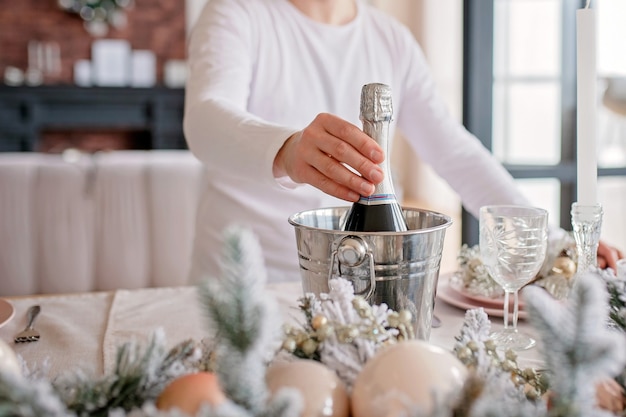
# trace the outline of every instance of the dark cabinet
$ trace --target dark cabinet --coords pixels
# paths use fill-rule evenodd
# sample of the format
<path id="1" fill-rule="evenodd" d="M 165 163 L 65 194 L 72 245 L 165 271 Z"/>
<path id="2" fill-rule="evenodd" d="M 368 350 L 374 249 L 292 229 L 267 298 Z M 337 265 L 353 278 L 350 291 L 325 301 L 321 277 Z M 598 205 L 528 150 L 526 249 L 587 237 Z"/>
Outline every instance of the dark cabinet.
<path id="1" fill-rule="evenodd" d="M 46 132 L 64 132 L 96 130 L 100 131 L 134 133 L 141 139 L 137 148 L 144 149 L 185 149 L 186 145 L 182 129 L 184 102 L 184 90 L 163 87 L 145 88 L 125 88 L 95 87 L 88 88 L 69 86 L 14 87 L 0 86 L 0 152 L 34 151 L 38 149 L 38 144 Z"/>

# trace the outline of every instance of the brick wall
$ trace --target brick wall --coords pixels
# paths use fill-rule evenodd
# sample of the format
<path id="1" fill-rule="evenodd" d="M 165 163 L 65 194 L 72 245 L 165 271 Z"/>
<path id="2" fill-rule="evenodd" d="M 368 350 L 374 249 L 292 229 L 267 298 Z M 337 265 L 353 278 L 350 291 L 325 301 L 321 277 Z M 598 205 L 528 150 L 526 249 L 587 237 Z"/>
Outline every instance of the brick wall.
<path id="1" fill-rule="evenodd" d="M 0 80 L 7 65 L 25 70 L 28 65 L 28 54 L 27 47 L 29 40 L 52 41 L 59 43 L 61 58 L 61 72 L 58 77 L 48 77 L 44 82 L 48 84 L 61 83 L 73 83 L 73 65 L 77 59 L 91 59 L 91 43 L 98 38 L 93 37 L 84 29 L 82 20 L 77 15 L 65 12 L 57 6 L 57 0 L 0 0 Z M 128 12 L 128 24 L 125 28 L 118 30 L 112 28 L 106 36 L 107 39 L 127 39 L 133 49 L 148 49 L 153 51 L 157 58 L 157 83 L 163 83 L 163 64 L 170 59 L 184 59 L 186 55 L 185 42 L 185 2 L 181 0 L 135 0 L 134 8 Z"/>

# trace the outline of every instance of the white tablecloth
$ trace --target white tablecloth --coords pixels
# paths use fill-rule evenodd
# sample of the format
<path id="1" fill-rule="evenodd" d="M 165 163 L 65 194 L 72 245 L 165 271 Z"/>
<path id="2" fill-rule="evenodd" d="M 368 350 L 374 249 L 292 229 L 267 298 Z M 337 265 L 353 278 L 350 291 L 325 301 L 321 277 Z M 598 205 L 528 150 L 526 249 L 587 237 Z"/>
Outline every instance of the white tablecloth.
<path id="1" fill-rule="evenodd" d="M 197 298 L 196 287 L 182 287 L 123 290 L 68 295 L 13 298 L 9 300 L 14 306 L 16 313 L 14 318 L 0 328 L 0 339 L 10 344 L 31 368 L 49 367 L 49 377 L 53 377 L 64 371 L 80 367 L 84 371 L 97 374 L 110 370 L 115 362 L 115 351 L 120 345 L 131 340 L 148 341 L 157 328 L 163 328 L 170 347 L 191 337 L 199 341 L 206 336 L 207 324 Z M 442 321 L 443 327 L 432 329 L 430 342 L 451 351 L 464 319 L 464 311 L 437 300 L 435 313 Z M 294 322 L 303 318 L 297 306 L 297 300 L 302 294 L 300 283 L 279 283 L 267 285 L 268 296 L 276 298 L 284 320 Z M 34 326 L 41 332 L 41 339 L 37 342 L 25 344 L 13 344 L 13 336 L 26 326 L 26 311 L 32 304 L 39 304 L 43 309 Z M 539 365 L 539 348 L 520 353 L 520 361 L 529 365 Z M 492 326 L 498 329 L 502 324 L 502 319 L 492 317 Z M 527 323 L 521 322 L 522 330 L 531 331 Z"/>

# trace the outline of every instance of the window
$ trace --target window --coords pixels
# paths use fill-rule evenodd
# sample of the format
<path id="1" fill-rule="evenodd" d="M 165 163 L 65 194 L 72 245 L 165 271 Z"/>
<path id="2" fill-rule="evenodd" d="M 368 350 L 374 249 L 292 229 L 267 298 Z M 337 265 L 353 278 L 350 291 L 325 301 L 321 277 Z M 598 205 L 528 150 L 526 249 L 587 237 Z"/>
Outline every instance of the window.
<path id="1" fill-rule="evenodd" d="M 465 0 L 464 121 L 469 130 L 476 134 L 513 175 L 523 191 L 533 203 L 549 210 L 552 223 L 571 231 L 570 206 L 576 199 L 576 43 L 575 10 L 584 6 L 585 0 L 502 0 L 480 1 Z M 626 250 L 626 136 L 626 130 L 610 129 L 608 116 L 598 96 L 599 110 L 598 119 L 599 199 L 605 209 L 602 239 Z M 623 24 L 626 13 L 626 3 L 622 0 L 592 1 L 598 17 L 598 55 L 599 93 L 604 91 L 607 77 L 626 77 L 626 55 L 622 40 L 626 38 L 626 29 Z M 464 212 L 463 227 L 463 242 L 477 244 L 477 221 Z M 607 131 L 613 132 L 609 139 Z"/>

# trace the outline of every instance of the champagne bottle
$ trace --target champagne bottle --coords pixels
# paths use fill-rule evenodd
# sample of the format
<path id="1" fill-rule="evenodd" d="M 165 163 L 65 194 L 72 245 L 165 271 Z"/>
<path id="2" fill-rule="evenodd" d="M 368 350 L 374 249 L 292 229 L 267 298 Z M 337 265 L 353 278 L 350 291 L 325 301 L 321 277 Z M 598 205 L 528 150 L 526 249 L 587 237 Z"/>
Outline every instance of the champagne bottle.
<path id="1" fill-rule="evenodd" d="M 374 193 L 369 196 L 361 196 L 358 202 L 354 203 L 348 213 L 344 226 L 345 231 L 365 232 L 400 231 L 408 230 L 401 208 L 397 201 L 393 187 L 390 170 L 389 158 L 385 157 L 385 159 L 380 165 L 384 175 L 384 180 L 376 186 Z M 392 119 L 393 112 L 391 90 L 389 86 L 383 84 L 375 83 L 364 85 L 362 89 L 360 108 L 360 118 L 363 124 L 363 131 L 379 144 L 387 157 L 389 138 L 389 125 Z"/>

